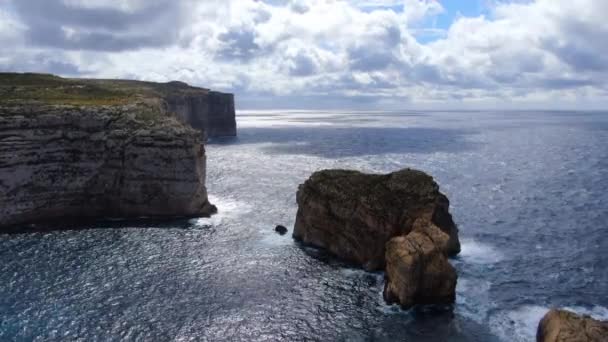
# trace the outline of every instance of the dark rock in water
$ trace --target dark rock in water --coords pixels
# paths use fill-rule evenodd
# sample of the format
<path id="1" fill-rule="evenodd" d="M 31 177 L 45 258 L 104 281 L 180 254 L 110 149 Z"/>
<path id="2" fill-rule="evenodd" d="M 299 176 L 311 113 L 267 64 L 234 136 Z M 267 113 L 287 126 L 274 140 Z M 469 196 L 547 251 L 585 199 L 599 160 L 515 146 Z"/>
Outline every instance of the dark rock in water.
<path id="1" fill-rule="evenodd" d="M 209 215 L 217 214 L 218 212 L 218 210 L 217 206 L 214 205 L 208 202 L 207 202 L 205 206 L 203 207 L 203 211 Z"/>
<path id="2" fill-rule="evenodd" d="M 608 341 L 608 322 L 596 320 L 588 316 L 581 316 L 571 312 L 564 310 L 553 309 L 548 312 L 539 323 L 536 340 L 539 342 L 604 342 Z"/>
<path id="3" fill-rule="evenodd" d="M 449 212 L 449 202 L 446 196 L 439 192 L 439 187 L 431 177 L 423 172 L 410 169 L 406 169 L 386 175 L 364 174 L 356 171 L 338 170 L 327 170 L 316 172 L 303 184 L 299 188 L 297 195 L 298 211 L 293 235 L 295 239 L 326 249 L 344 260 L 355 263 L 368 270 L 382 269 L 385 262 L 385 245 L 392 237 L 406 235 L 413 231 L 418 220 L 424 220 L 432 223 L 447 235 L 448 239 L 439 247 L 448 255 L 456 255 L 460 250 L 457 228 Z"/>
<path id="4" fill-rule="evenodd" d="M 285 235 L 288 231 L 289 230 L 285 227 L 281 225 L 277 225 L 275 228 L 275 232 L 279 233 L 281 235 Z"/>
<path id="5" fill-rule="evenodd" d="M 419 223 L 417 229 L 406 236 L 393 237 L 386 245 L 386 260 L 384 297 L 388 304 L 397 303 L 406 309 L 418 304 L 454 304 L 457 275 L 455 270 L 448 261 L 442 247 L 450 237 L 432 224 L 422 230 Z"/>

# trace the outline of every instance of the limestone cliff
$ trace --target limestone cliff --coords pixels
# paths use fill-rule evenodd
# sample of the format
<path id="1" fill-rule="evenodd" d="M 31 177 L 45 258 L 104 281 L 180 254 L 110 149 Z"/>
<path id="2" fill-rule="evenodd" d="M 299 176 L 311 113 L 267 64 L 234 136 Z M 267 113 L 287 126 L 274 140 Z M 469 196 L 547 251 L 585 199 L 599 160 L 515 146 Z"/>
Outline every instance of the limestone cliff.
<path id="1" fill-rule="evenodd" d="M 179 118 L 188 123 L 195 128 L 204 132 L 205 136 L 209 138 L 227 136 L 236 136 L 236 128 L 234 98 L 232 94 L 227 94 L 211 91 L 206 91 L 202 90 L 194 94 L 182 94 L 178 93 L 165 95 L 165 99 L 167 106 L 167 110 L 177 114 Z"/>
<path id="2" fill-rule="evenodd" d="M 205 184 L 205 154 L 200 139 L 200 132 L 181 122 L 177 118 L 162 110 L 163 100 L 148 94 L 130 93 L 96 84 L 62 79 L 47 75 L 34 75 L 0 74 L 0 227 L 76 218 L 201 216 L 211 214 L 215 208 L 208 202 Z"/>
<path id="3" fill-rule="evenodd" d="M 185 83 L 176 81 L 165 83 L 158 83 L 127 80 L 76 80 L 94 86 L 99 86 L 127 93 L 134 93 L 141 97 L 150 98 L 159 98 L 162 111 L 174 114 L 181 120 L 203 133 L 203 139 L 226 136 L 236 136 L 236 124 L 234 98 L 233 94 L 222 93 L 203 88 L 193 87 Z"/>

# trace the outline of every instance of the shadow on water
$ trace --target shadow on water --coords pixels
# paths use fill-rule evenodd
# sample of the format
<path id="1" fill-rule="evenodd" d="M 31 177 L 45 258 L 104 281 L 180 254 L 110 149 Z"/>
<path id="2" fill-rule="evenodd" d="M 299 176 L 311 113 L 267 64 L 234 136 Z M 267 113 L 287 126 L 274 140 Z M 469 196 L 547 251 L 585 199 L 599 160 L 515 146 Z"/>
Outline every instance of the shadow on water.
<path id="1" fill-rule="evenodd" d="M 468 140 L 468 136 L 475 134 L 475 130 L 455 129 L 423 128 L 416 127 L 404 128 L 365 127 L 296 127 L 284 126 L 282 127 L 246 127 L 239 129 L 239 137 L 230 139 L 215 139 L 209 143 L 213 145 L 273 144 L 262 148 L 266 152 L 272 154 L 299 154 L 316 156 L 328 158 L 350 157 L 396 153 L 426 153 L 445 152 L 456 153 L 471 150 L 477 147 L 475 142 Z"/>
<path id="2" fill-rule="evenodd" d="M 336 341 L 420 341 L 424 342 L 447 341 L 471 341 L 499 342 L 499 338 L 491 331 L 489 327 L 462 315 L 458 311 L 456 305 L 430 305 L 416 306 L 408 310 L 403 310 L 397 305 L 383 305 L 384 301 L 380 299 L 384 309 L 372 314 L 374 323 L 366 330 L 347 330 L 340 334 Z M 361 287 L 375 288 L 381 290 L 384 283 L 384 271 L 370 272 L 364 271 L 354 264 L 340 259 L 328 251 L 296 241 L 296 246 L 302 250 L 307 256 L 333 269 L 358 273 L 357 280 L 352 284 L 350 290 Z M 353 293 L 349 292 L 348 296 L 352 297 Z"/>
<path id="3" fill-rule="evenodd" d="M 423 342 L 448 341 L 461 342 L 472 341 L 496 342 L 500 340 L 492 333 L 489 328 L 469 319 L 457 314 L 452 310 L 435 311 L 430 312 L 418 309 L 414 309 L 407 311 L 403 311 L 389 315 L 385 315 L 378 328 L 379 334 L 368 340 L 381 341 L 393 341 L 397 340 Z"/>
<path id="4" fill-rule="evenodd" d="M 75 218 L 36 224 L 16 225 L 4 228 L 0 231 L 0 235 L 13 235 L 37 233 L 59 232 L 66 231 L 77 231 L 99 229 L 189 229 L 193 227 L 192 217 L 178 217 L 166 218 L 158 217 L 156 218 L 116 219 L 89 219 Z"/>

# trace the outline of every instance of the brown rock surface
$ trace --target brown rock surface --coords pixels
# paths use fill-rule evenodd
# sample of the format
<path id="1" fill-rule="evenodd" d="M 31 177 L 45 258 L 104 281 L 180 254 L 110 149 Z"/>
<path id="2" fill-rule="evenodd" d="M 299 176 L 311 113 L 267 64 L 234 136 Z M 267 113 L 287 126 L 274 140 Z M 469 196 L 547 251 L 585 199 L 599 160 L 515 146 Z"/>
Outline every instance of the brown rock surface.
<path id="1" fill-rule="evenodd" d="M 456 271 L 449 263 L 441 247 L 449 237 L 443 232 L 433 225 L 423 228 L 418 224 L 417 229 L 406 236 L 393 237 L 386 245 L 386 269 L 384 297 L 388 304 L 399 303 L 402 307 L 407 309 L 417 304 L 452 304 L 455 300 L 455 290 L 457 279 Z"/>
<path id="2" fill-rule="evenodd" d="M 604 342 L 608 341 L 608 322 L 604 322 L 596 320 L 588 316 L 581 316 L 565 310 L 561 310 L 553 309 L 548 312 L 539 323 L 537 334 L 537 342 Z"/>
<path id="3" fill-rule="evenodd" d="M 214 208 L 208 202 L 205 184 L 205 156 L 199 132 L 181 123 L 176 118 L 153 114 L 154 110 L 143 104 L 105 106 L 17 105 L 0 105 L 0 227 L 33 223 L 43 223 L 71 218 L 78 219 L 116 217 L 124 218 L 147 217 L 199 216 L 211 214 Z"/>
<path id="4" fill-rule="evenodd" d="M 385 245 L 393 237 L 407 234 L 416 229 L 416 221 L 431 222 L 447 235 L 447 240 L 441 243 L 444 252 L 449 255 L 456 255 L 460 250 L 457 228 L 449 212 L 449 202 L 446 196 L 442 194 L 432 177 L 418 170 L 405 169 L 387 175 L 369 174 L 344 170 L 327 170 L 316 172 L 303 184 L 299 188 L 297 195 L 298 211 L 293 235 L 295 239 L 326 249 L 339 257 L 362 266 L 368 270 L 383 269 L 385 258 Z M 419 223 L 422 230 L 430 225 Z"/>

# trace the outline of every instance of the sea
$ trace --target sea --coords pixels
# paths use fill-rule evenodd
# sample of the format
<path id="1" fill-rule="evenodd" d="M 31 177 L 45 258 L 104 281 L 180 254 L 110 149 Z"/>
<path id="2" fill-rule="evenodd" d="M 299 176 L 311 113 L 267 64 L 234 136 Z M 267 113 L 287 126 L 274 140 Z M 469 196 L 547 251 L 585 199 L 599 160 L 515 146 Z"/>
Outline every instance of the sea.
<path id="1" fill-rule="evenodd" d="M 211 140 L 207 145 L 207 183 L 210 199 L 220 210 L 214 217 L 153 222 L 148 220 L 99 222 L 75 228 L 61 225 L 54 230 L 0 235 L 0 341 L 510 341 L 534 341 L 539 320 L 550 308 L 557 307 L 608 320 L 608 112 L 590 111 L 337 111 L 256 111 L 238 112 L 238 138 Z M 382 300 L 383 272 L 366 272 L 348 265 L 323 251 L 298 244 L 291 237 L 297 209 L 295 198 L 298 187 L 316 170 L 336 168 L 385 173 L 409 167 L 431 173 L 451 202 L 451 211 L 459 228 L 463 252 L 449 261 L 458 269 L 457 299 L 452 308 L 420 307 L 405 311 Z M 273 230 L 277 224 L 286 226 L 290 232 L 282 237 Z"/>

